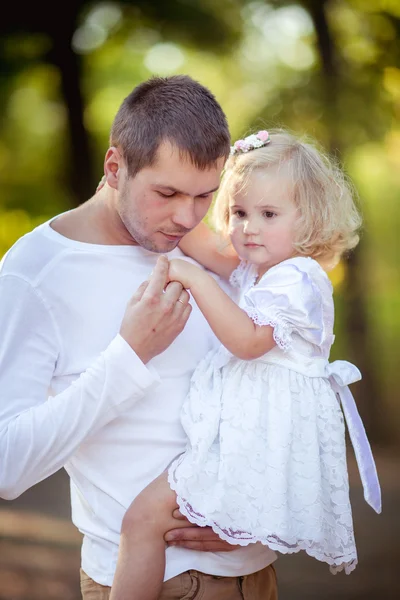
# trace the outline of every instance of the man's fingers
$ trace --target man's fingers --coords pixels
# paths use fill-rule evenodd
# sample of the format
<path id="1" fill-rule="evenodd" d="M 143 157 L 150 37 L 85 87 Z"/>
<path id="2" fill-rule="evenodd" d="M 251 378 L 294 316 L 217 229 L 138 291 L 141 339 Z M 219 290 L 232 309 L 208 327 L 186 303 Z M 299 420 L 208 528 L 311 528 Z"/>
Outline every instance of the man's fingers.
<path id="1" fill-rule="evenodd" d="M 211 527 L 201 527 L 191 523 L 184 517 L 181 514 L 177 508 L 173 513 L 173 518 L 181 522 L 185 519 L 187 524 L 183 527 L 173 529 L 167 532 L 164 537 L 165 541 L 171 546 L 177 546 L 189 549 L 212 552 L 225 551 L 230 552 L 238 547 L 224 541 L 213 531 Z"/>
<path id="2" fill-rule="evenodd" d="M 190 296 L 186 290 L 182 290 L 182 291 L 174 306 L 174 315 L 177 319 L 181 325 L 185 325 L 191 313 L 192 307 L 189 303 Z"/>
<path id="3" fill-rule="evenodd" d="M 182 519 L 176 519 L 172 513 L 170 520 L 166 521 L 166 528 L 168 528 L 168 531 L 173 531 L 177 528 L 183 528 L 181 527 L 189 528 L 193 528 L 198 526 L 186 520 L 186 524 Z M 165 540 L 165 536 L 169 533 L 167 532 L 164 537 Z"/>
<path id="4" fill-rule="evenodd" d="M 181 292 L 179 297 L 177 301 L 182 305 L 185 306 L 187 305 L 190 299 L 190 295 L 185 288 Z"/>
<path id="5" fill-rule="evenodd" d="M 178 508 L 174 510 L 173 513 L 172 512 L 174 518 L 179 520 L 183 520 L 187 521 L 187 518 L 183 515 L 182 514 Z"/>
<path id="6" fill-rule="evenodd" d="M 149 280 L 143 282 L 132 296 L 131 301 L 135 303 L 140 301 L 143 295 L 149 284 Z"/>
<path id="7" fill-rule="evenodd" d="M 145 295 L 149 297 L 160 297 L 166 285 L 168 277 L 169 262 L 167 256 L 161 255 L 157 260 L 156 264 L 150 277 L 148 286 Z"/>
<path id="8" fill-rule="evenodd" d="M 168 546 L 175 546 L 183 548 L 192 550 L 196 550 L 204 552 L 229 552 L 237 549 L 241 546 L 235 546 L 221 540 L 219 542 L 203 541 L 188 541 L 172 542 L 168 542 Z"/>
<path id="9" fill-rule="evenodd" d="M 177 302 L 181 295 L 183 291 L 183 287 L 181 283 L 175 281 L 168 283 L 168 284 L 165 289 L 164 299 L 166 302 L 170 302 L 173 305 Z"/>
<path id="10" fill-rule="evenodd" d="M 192 310 L 192 306 L 189 304 L 185 307 L 182 317 L 183 322 L 186 323 L 190 315 Z"/>
<path id="11" fill-rule="evenodd" d="M 170 536 L 171 538 L 170 533 L 176 531 L 181 528 L 183 528 L 191 530 L 198 527 L 197 525 L 187 520 L 177 519 L 172 515 L 172 518 L 170 522 L 170 528 L 166 533 L 164 536 L 164 540 L 168 543 Z"/>
<path id="12" fill-rule="evenodd" d="M 174 529 L 168 532 L 165 536 L 165 540 L 174 542 L 179 541 L 208 541 L 221 542 L 221 540 L 211 527 L 203 527 L 197 526 L 193 529 L 185 527 Z"/>

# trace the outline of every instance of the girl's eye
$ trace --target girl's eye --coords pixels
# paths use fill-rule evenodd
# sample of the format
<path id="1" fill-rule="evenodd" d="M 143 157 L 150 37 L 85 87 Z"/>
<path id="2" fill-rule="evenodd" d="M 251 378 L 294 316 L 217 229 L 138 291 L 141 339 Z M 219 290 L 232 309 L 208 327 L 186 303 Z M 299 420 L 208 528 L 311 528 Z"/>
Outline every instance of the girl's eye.
<path id="1" fill-rule="evenodd" d="M 245 216 L 245 212 L 241 210 L 237 210 L 233 213 L 239 218 L 244 218 Z"/>
<path id="2" fill-rule="evenodd" d="M 276 213 L 269 211 L 264 211 L 263 216 L 264 216 L 268 219 L 270 219 L 276 216 Z"/>

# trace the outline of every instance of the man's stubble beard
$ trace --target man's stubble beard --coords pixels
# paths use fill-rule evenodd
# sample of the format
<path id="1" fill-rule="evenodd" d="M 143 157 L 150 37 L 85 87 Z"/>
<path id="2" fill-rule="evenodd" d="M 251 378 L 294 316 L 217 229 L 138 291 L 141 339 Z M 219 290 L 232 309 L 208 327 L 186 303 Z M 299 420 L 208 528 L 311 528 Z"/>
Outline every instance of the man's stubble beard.
<path id="1" fill-rule="evenodd" d="M 156 236 L 158 232 L 161 237 L 163 232 L 159 231 L 146 232 L 146 221 L 137 216 L 133 222 L 132 216 L 133 212 L 129 210 L 128 189 L 127 181 L 126 180 L 119 194 L 119 215 L 122 223 L 132 239 L 138 245 L 149 251 L 156 253 L 163 253 L 170 252 L 176 248 L 179 242 L 165 240 L 164 243 L 153 241 L 151 237 Z M 181 227 L 176 227 L 173 232 L 164 232 L 170 235 L 186 235 L 191 230 Z"/>
<path id="2" fill-rule="evenodd" d="M 149 251 L 157 253 L 161 253 L 169 251 L 173 249 L 168 243 L 163 248 L 152 239 L 153 233 L 145 233 L 145 223 L 141 222 L 136 219 L 134 223 L 131 220 L 128 215 L 121 212 L 120 216 L 123 224 L 134 242 L 138 245 Z"/>
<path id="3" fill-rule="evenodd" d="M 165 244 L 158 243 L 151 237 L 156 235 L 156 232 L 146 233 L 146 221 L 136 218 L 133 220 L 130 212 L 127 208 L 127 203 L 123 201 L 126 199 L 121 195 L 121 200 L 119 214 L 122 223 L 132 239 L 136 244 L 151 252 L 158 253 L 163 253 L 172 251 L 177 245 L 177 243 L 169 242 L 166 239 Z"/>

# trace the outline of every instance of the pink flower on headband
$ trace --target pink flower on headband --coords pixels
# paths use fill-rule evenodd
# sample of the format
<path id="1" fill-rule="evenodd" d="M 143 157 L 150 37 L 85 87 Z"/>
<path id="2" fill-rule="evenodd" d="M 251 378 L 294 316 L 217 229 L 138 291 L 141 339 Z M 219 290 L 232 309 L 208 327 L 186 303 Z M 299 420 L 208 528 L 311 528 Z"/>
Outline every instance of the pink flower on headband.
<path id="1" fill-rule="evenodd" d="M 266 130 L 262 130 L 255 134 L 250 135 L 243 139 L 237 140 L 231 148 L 230 154 L 234 155 L 248 152 L 255 149 L 260 148 L 266 145 L 271 141 L 269 134 Z"/>
<path id="2" fill-rule="evenodd" d="M 264 142 L 265 142 L 270 139 L 268 138 L 270 137 L 268 131 L 264 130 L 260 130 L 256 135 L 258 138 Z"/>
<path id="3" fill-rule="evenodd" d="M 235 148 L 239 151 L 244 151 L 245 147 L 245 145 L 244 140 L 237 140 L 234 145 Z"/>

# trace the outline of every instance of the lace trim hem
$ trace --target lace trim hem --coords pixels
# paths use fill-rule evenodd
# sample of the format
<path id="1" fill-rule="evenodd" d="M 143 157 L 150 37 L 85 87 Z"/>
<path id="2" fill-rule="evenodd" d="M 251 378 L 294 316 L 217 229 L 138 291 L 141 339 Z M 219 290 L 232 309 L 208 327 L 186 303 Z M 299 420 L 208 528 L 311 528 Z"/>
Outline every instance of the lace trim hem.
<path id="1" fill-rule="evenodd" d="M 285 352 L 291 349 L 292 343 L 292 326 L 282 319 L 265 316 L 254 307 L 246 307 L 244 310 L 257 326 L 271 326 L 273 329 L 273 336 L 277 346 Z"/>
<path id="2" fill-rule="evenodd" d="M 348 575 L 355 569 L 358 563 L 356 552 L 349 551 L 349 553 L 338 558 L 333 557 L 312 547 L 315 542 L 302 540 L 297 540 L 296 543 L 286 542 L 273 534 L 262 536 L 255 536 L 243 531 L 234 531 L 230 529 L 221 528 L 218 524 L 212 521 L 208 521 L 204 516 L 196 512 L 190 504 L 179 496 L 176 480 L 172 477 L 176 460 L 171 466 L 168 472 L 168 481 L 171 488 L 177 495 L 177 501 L 181 514 L 185 516 L 190 522 L 202 527 L 210 526 L 217 535 L 223 540 L 233 545 L 247 546 L 251 543 L 261 543 L 267 546 L 272 550 L 284 554 L 292 554 L 303 550 L 311 557 L 328 564 L 330 572 L 335 575 L 339 572 L 343 571 Z"/>

